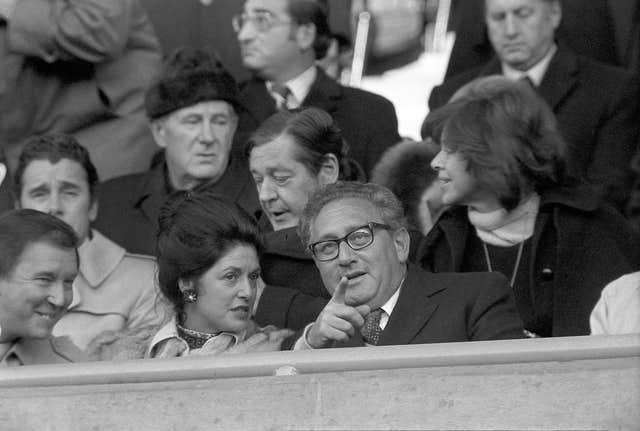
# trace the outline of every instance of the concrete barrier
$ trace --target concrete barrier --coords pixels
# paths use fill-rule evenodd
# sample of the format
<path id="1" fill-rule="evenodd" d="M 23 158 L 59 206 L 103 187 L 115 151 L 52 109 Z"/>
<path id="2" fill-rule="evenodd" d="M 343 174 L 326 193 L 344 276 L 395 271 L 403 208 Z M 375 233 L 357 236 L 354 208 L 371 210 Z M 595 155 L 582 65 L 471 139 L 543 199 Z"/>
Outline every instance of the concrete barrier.
<path id="1" fill-rule="evenodd" d="M 305 430 L 640 430 L 640 335 L 627 335 L 441 344 L 329 350 L 312 352 L 285 352 L 174 359 L 25 367 L 0 370 L 0 431 L 61 430 Z"/>

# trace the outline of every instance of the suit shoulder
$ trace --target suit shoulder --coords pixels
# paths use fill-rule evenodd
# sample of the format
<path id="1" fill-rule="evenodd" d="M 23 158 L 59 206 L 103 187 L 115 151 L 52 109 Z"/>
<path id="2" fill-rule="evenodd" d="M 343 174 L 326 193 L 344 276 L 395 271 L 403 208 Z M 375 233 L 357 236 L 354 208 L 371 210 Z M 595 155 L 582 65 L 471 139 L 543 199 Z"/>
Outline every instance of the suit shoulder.
<path id="1" fill-rule="evenodd" d="M 385 105 L 393 109 L 395 109 L 392 102 L 388 99 L 382 95 L 365 90 L 341 85 L 342 91 L 345 96 L 350 98 L 364 100 L 369 108 L 372 104 Z"/>
<path id="2" fill-rule="evenodd" d="M 116 194 L 127 195 L 132 193 L 136 186 L 149 178 L 150 172 L 138 173 L 130 174 L 113 178 L 101 183 L 98 191 L 100 196 L 110 196 Z"/>
<path id="3" fill-rule="evenodd" d="M 148 271 L 155 271 L 156 263 L 156 258 L 150 255 L 133 253 L 126 252 L 121 263 L 132 268 L 136 268 L 141 271 L 147 272 Z"/>
<path id="4" fill-rule="evenodd" d="M 460 73 L 451 77 L 433 88 L 429 96 L 429 108 L 432 110 L 438 108 L 443 105 L 446 104 L 456 91 L 469 82 L 481 75 L 481 71 L 486 65 L 474 68 Z"/>
<path id="5" fill-rule="evenodd" d="M 472 293 L 477 293 L 487 289 L 509 290 L 509 286 L 507 278 L 502 274 L 498 272 L 440 272 L 438 273 L 432 273 L 436 280 L 443 284 L 444 287 L 467 291 L 470 297 Z"/>

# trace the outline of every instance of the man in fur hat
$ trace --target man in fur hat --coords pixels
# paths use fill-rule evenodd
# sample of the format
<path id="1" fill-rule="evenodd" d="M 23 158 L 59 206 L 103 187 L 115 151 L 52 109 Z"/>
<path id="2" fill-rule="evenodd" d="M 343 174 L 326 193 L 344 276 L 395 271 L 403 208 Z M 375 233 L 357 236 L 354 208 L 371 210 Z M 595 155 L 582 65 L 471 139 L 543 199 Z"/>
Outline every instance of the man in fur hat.
<path id="1" fill-rule="evenodd" d="M 255 187 L 245 162 L 231 156 L 231 146 L 237 126 L 239 109 L 238 90 L 235 81 L 214 56 L 204 51 L 184 48 L 174 53 L 168 60 L 160 80 L 147 91 L 145 107 L 156 144 L 163 150 L 164 155 L 157 158 L 150 171 L 116 178 L 102 185 L 99 197 L 102 206 L 95 227 L 131 252 L 155 255 L 155 241 L 159 210 L 168 194 L 177 190 L 191 190 L 197 187 L 210 188 L 255 216 L 259 208 Z"/>

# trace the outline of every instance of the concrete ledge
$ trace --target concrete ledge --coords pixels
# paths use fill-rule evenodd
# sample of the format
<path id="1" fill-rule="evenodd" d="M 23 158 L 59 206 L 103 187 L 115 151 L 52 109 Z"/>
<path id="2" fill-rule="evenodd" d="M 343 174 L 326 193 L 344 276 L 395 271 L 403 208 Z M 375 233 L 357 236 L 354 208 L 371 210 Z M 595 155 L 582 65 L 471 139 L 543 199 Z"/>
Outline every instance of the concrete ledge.
<path id="1" fill-rule="evenodd" d="M 236 355 L 214 358 L 192 358 L 28 367 L 0 371 L 0 431 L 58 430 L 73 431 L 95 430 L 389 430 L 639 430 L 640 423 L 640 335 L 611 337 L 582 337 L 350 349 L 316 352 L 294 352 Z"/>

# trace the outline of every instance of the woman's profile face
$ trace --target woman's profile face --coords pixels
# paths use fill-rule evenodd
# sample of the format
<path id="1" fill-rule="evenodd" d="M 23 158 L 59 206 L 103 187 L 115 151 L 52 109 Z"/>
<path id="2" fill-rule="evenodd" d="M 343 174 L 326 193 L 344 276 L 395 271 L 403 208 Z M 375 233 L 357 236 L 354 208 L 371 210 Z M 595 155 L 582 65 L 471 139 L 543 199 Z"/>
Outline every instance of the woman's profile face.
<path id="1" fill-rule="evenodd" d="M 298 145 L 289 135 L 280 135 L 276 139 L 252 149 L 249 157 L 250 169 L 256 185 L 261 206 L 276 231 L 283 229 L 297 226 L 300 217 L 310 195 L 318 189 L 320 182 L 317 175 L 313 174 L 307 167 L 296 159 L 296 152 L 300 150 Z"/>
<path id="2" fill-rule="evenodd" d="M 462 154 L 447 147 L 447 135 L 446 128 L 442 139 L 441 150 L 431 162 L 431 167 L 438 172 L 438 178 L 442 192 L 441 200 L 444 205 L 464 205 L 472 207 L 481 212 L 486 212 L 495 210 L 500 208 L 499 202 L 496 196 L 493 192 L 483 189 L 477 179 L 468 169 L 468 162 Z"/>
<path id="3" fill-rule="evenodd" d="M 239 333 L 246 329 L 251 317 L 254 303 L 256 296 L 257 283 L 260 276 L 260 269 L 258 257 L 255 247 L 244 244 L 239 244 L 231 247 L 218 261 L 199 277 L 191 281 L 192 287 L 197 292 L 197 299 L 195 303 L 185 303 L 185 320 L 184 325 L 190 329 L 209 333 L 226 332 Z"/>

